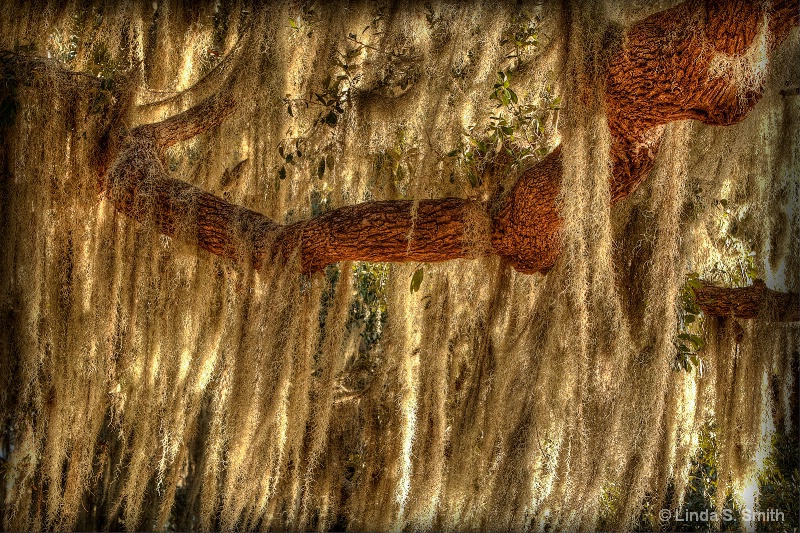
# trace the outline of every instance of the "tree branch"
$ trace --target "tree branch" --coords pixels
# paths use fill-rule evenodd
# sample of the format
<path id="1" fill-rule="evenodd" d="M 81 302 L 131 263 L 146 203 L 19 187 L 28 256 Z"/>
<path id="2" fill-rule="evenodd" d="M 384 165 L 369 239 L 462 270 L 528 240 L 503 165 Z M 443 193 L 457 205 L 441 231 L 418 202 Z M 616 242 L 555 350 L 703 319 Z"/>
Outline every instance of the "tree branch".
<path id="1" fill-rule="evenodd" d="M 317 271 L 334 262 L 349 260 L 404 262 L 435 262 L 484 255 L 492 252 L 489 240 L 491 222 L 483 205 L 469 200 L 453 198 L 436 200 L 421 200 L 413 213 L 413 201 L 377 201 L 342 207 L 315 218 L 286 227 L 279 238 L 280 248 L 285 252 L 300 245 L 303 270 L 307 272 Z"/>
<path id="2" fill-rule="evenodd" d="M 750 287 L 736 288 L 728 288 L 718 287 L 706 282 L 702 282 L 702 287 L 694 289 L 696 302 L 706 315 L 711 316 L 731 317 L 747 319 L 760 317 L 778 321 L 800 321 L 800 295 L 796 293 L 782 293 L 769 289 L 762 280 L 756 279 Z"/>
<path id="3" fill-rule="evenodd" d="M 234 108 L 235 102 L 225 94 L 210 98 L 180 115 L 135 129 L 108 174 L 105 187 L 116 208 L 139 220 L 151 220 L 163 233 L 195 240 L 200 248 L 222 256 L 252 260 L 257 267 L 277 256 L 289 257 L 299 246 L 303 270 L 311 273 L 340 260 L 403 261 L 430 262 L 492 254 L 503 256 L 519 271 L 530 273 L 549 270 L 561 251 L 561 222 L 556 203 L 560 191 L 563 167 L 559 148 L 521 175 L 496 214 L 491 220 L 484 205 L 467 200 L 450 198 L 420 201 L 415 208 L 409 201 L 378 201 L 343 207 L 310 220 L 283 227 L 256 212 L 229 203 L 188 184 L 169 178 L 160 157 L 168 146 L 190 138 L 220 123 Z M 610 204 L 619 201 L 635 190 L 652 168 L 661 140 L 664 125 L 674 120 L 697 119 L 709 124 L 729 125 L 742 119 L 761 96 L 760 85 L 741 87 L 731 82 L 730 76 L 717 75 L 710 69 L 716 57 L 742 55 L 752 46 L 767 20 L 774 34 L 769 46 L 775 47 L 798 22 L 798 0 L 776 0 L 768 18 L 761 5 L 737 0 L 722 2 L 692 0 L 651 16 L 628 28 L 623 46 L 609 61 L 605 100 L 612 140 L 611 155 L 613 165 Z"/>
<path id="4" fill-rule="evenodd" d="M 235 102 L 229 94 L 224 94 L 213 95 L 200 103 L 184 112 L 159 122 L 141 126 L 137 133 L 143 136 L 151 136 L 161 152 L 179 142 L 190 139 L 220 124 L 235 108 Z"/>

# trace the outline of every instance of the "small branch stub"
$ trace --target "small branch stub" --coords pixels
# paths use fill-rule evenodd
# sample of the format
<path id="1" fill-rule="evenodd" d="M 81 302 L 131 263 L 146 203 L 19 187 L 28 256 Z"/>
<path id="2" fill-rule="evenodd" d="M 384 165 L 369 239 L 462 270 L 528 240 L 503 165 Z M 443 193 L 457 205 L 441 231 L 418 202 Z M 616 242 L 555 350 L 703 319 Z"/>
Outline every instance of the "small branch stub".
<path id="1" fill-rule="evenodd" d="M 763 281 L 756 279 L 750 287 L 734 288 L 718 287 L 703 281 L 701 288 L 695 288 L 696 302 L 706 315 L 747 319 L 760 318 L 776 321 L 800 321 L 800 296 L 796 293 L 783 293 L 769 289 Z"/>

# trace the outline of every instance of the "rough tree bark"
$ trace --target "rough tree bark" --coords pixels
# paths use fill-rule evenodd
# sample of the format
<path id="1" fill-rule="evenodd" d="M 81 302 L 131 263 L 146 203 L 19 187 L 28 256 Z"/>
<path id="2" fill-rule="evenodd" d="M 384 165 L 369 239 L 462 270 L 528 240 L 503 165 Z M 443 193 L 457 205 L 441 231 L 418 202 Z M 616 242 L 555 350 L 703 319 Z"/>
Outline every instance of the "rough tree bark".
<path id="1" fill-rule="evenodd" d="M 706 315 L 742 318 L 756 318 L 760 316 L 769 319 L 780 321 L 800 321 L 800 296 L 796 293 L 782 293 L 769 289 L 763 281 L 756 279 L 750 287 L 734 288 L 717 287 L 707 283 L 703 283 L 702 287 L 694 289 L 697 304 Z"/>
<path id="2" fill-rule="evenodd" d="M 314 218 L 283 227 L 259 213 L 233 204 L 184 182 L 169 177 L 162 160 L 165 148 L 219 124 L 235 107 L 234 100 L 217 95 L 187 111 L 163 121 L 138 127 L 129 134 L 101 184 L 116 208 L 139 221 L 156 224 L 164 234 L 195 240 L 199 247 L 217 255 L 251 260 L 256 266 L 299 251 L 303 271 L 315 272 L 334 262 L 349 260 L 434 262 L 490 254 L 502 256 L 517 270 L 526 273 L 547 272 L 561 252 L 560 221 L 557 204 L 562 174 L 562 155 L 558 148 L 534 166 L 521 174 L 496 214 L 490 217 L 485 205 L 471 200 L 452 198 L 420 201 L 414 211 L 412 201 L 378 201 L 343 207 Z M 627 30 L 622 47 L 610 58 L 606 83 L 605 106 L 612 138 L 612 176 L 610 204 L 618 202 L 634 191 L 651 171 L 660 145 L 665 123 L 692 118 L 712 125 L 729 125 L 741 121 L 761 96 L 760 88 L 739 88 L 724 76 L 714 76 L 708 68 L 716 54 L 742 55 L 754 41 L 765 20 L 769 20 L 770 46 L 776 47 L 799 21 L 798 0 L 775 0 L 770 6 L 745 0 L 691 0 L 640 21 Z M 722 297 L 708 288 L 700 291 L 709 312 L 743 316 L 752 314 L 752 306 L 727 305 Z M 181 235 L 181 226 L 196 228 L 191 235 Z"/>

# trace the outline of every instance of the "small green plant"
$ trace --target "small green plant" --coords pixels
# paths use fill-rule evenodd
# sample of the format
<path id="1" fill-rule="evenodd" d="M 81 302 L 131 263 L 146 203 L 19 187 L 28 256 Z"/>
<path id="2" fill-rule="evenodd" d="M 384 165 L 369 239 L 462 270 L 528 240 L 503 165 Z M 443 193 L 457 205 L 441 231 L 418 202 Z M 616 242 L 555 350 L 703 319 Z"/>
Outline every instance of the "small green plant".
<path id="1" fill-rule="evenodd" d="M 797 434 L 797 428 L 794 428 L 794 433 L 775 432 L 772 437 L 770 454 L 766 458 L 758 476 L 759 495 L 757 505 L 757 509 L 763 512 L 776 511 L 783 513 L 782 520 L 764 521 L 757 524 L 758 530 L 763 531 L 797 531 L 800 526 L 800 440 Z"/>
<path id="2" fill-rule="evenodd" d="M 290 17 L 288 20 L 290 27 L 297 32 L 303 32 L 307 38 L 313 36 L 314 27 L 319 21 L 319 16 L 315 8 L 314 2 L 306 1 L 301 7 L 301 14 L 295 18 Z"/>
<path id="3" fill-rule="evenodd" d="M 519 163 L 529 158 L 539 159 L 548 154 L 551 148 L 545 129 L 546 119 L 561 107 L 561 97 L 554 97 L 550 91 L 538 102 L 526 103 L 512 87 L 512 71 L 497 71 L 497 77 L 488 98 L 495 103 L 495 109 L 483 130 L 476 130 L 475 124 L 465 131 L 461 142 L 452 150 L 446 154 L 465 175 L 470 186 L 476 188 L 483 184 L 479 164 L 488 155 L 503 152 L 515 163 Z M 454 182 L 455 178 L 451 175 L 450 182 Z"/>
<path id="4" fill-rule="evenodd" d="M 310 141 L 324 131 L 337 127 L 340 123 L 351 97 L 351 89 L 356 82 L 354 73 L 358 65 L 357 61 L 364 48 L 372 48 L 358 40 L 354 34 L 350 34 L 343 50 L 338 51 L 333 72 L 327 75 L 321 87 L 308 97 L 293 97 L 288 93 L 281 99 L 286 108 L 287 115 L 296 120 L 302 112 L 313 108 L 315 111 L 307 129 L 298 135 L 282 140 L 277 148 L 283 163 L 278 170 L 278 177 L 281 181 L 287 177 L 287 165 L 294 165 L 306 153 L 321 154 L 329 149 L 331 144 L 309 151 L 304 148 L 304 144 L 314 145 Z M 329 155 L 324 155 L 316 161 L 316 176 L 321 179 L 333 169 L 334 159 Z M 301 20 L 305 21 L 306 26 L 311 25 L 317 15 L 312 4 L 306 2 Z M 294 19 L 290 19 L 290 26 L 299 31 L 304 27 Z M 311 36 L 312 31 L 308 31 L 307 36 Z"/>
<path id="5" fill-rule="evenodd" d="M 722 509 L 718 509 L 714 504 L 719 490 L 717 466 L 719 456 L 717 438 L 717 429 L 715 423 L 708 423 L 701 430 L 698 437 L 698 448 L 692 460 L 682 508 L 677 512 L 681 520 L 674 520 L 667 529 L 677 531 L 712 531 L 718 528 L 724 531 L 740 531 L 741 509 L 730 492 L 726 494 Z M 714 515 L 719 519 L 713 521 Z"/>
<path id="6" fill-rule="evenodd" d="M 358 262 L 353 268 L 354 284 L 357 293 L 350 310 L 350 320 L 363 325 L 361 334 L 363 346 L 362 352 L 368 351 L 379 342 L 388 316 L 387 311 L 387 286 L 389 275 L 389 264 L 382 263 Z"/>
<path id="7" fill-rule="evenodd" d="M 501 46 L 509 46 L 510 48 L 506 58 L 515 60 L 518 65 L 524 52 L 531 49 L 535 49 L 539 43 L 539 25 L 541 21 L 539 15 L 532 16 L 526 12 L 522 12 L 514 15 L 511 25 L 503 34 L 500 42 Z"/>
<path id="8" fill-rule="evenodd" d="M 747 215 L 746 211 L 733 205 L 729 200 L 723 198 L 716 201 L 715 206 L 718 211 L 718 219 L 719 233 L 716 239 L 717 246 L 720 251 L 720 257 L 711 268 L 708 274 L 709 279 L 729 287 L 742 287 L 751 284 L 753 280 L 759 277 L 759 270 L 753 245 L 746 236 L 741 234 L 741 219 Z"/>
<path id="9" fill-rule="evenodd" d="M 679 316 L 679 330 L 674 345 L 676 349 L 676 354 L 673 363 L 673 370 L 683 370 L 688 372 L 696 367 L 701 374 L 703 370 L 703 363 L 700 355 L 706 343 L 700 333 L 702 329 L 703 313 L 696 301 L 695 290 L 702 286 L 697 273 L 692 272 L 687 275 L 687 279 L 682 289 L 681 296 L 681 308 Z"/>

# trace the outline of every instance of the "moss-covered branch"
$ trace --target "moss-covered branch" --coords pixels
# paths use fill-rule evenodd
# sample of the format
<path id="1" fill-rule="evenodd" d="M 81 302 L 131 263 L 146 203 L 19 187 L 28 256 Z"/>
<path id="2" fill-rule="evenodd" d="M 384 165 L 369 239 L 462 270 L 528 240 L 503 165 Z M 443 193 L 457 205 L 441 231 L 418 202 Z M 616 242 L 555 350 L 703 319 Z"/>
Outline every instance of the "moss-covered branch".
<path id="1" fill-rule="evenodd" d="M 563 169 L 560 148 L 521 175 L 493 219 L 478 202 L 451 198 L 423 201 L 416 208 L 408 201 L 373 202 L 340 208 L 317 218 L 284 227 L 255 212 L 236 206 L 187 184 L 169 178 L 160 159 L 165 148 L 217 125 L 234 109 L 235 101 L 220 94 L 177 116 L 134 130 L 109 172 L 106 188 L 118 209 L 140 220 L 153 220 L 164 233 L 175 236 L 184 222 L 193 221 L 199 247 L 222 256 L 252 258 L 257 267 L 276 256 L 286 256 L 299 247 L 303 268 L 311 273 L 340 260 L 403 261 L 433 262 L 495 253 L 507 259 L 517 270 L 528 273 L 547 271 L 561 252 L 561 224 L 557 204 Z M 764 31 L 768 19 L 773 48 L 798 21 L 797 1 L 776 1 L 767 17 L 763 3 L 702 1 L 690 1 L 644 19 L 627 30 L 623 45 L 609 61 L 605 100 L 612 137 L 611 159 L 613 164 L 610 204 L 619 201 L 635 190 L 651 171 L 661 140 L 664 125 L 674 120 L 693 119 L 724 126 L 741 120 L 760 97 L 762 88 L 758 83 L 744 86 L 712 70 L 715 59 L 745 54 Z"/>
<path id="2" fill-rule="evenodd" d="M 800 295 L 796 293 L 783 293 L 769 289 L 762 280 L 754 280 L 752 286 L 740 288 L 731 288 L 719 287 L 704 282 L 701 287 L 694 289 L 696 302 L 706 315 L 747 319 L 760 317 L 776 321 L 800 321 Z"/>

